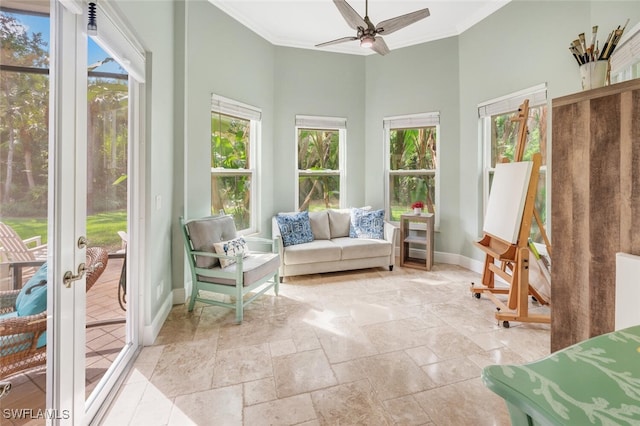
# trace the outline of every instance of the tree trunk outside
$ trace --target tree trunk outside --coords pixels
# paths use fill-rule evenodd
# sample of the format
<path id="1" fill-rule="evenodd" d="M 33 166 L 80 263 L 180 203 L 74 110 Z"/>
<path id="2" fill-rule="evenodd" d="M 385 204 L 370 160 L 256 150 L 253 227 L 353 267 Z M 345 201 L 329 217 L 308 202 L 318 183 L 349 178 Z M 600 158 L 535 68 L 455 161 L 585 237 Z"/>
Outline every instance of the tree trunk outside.
<path id="1" fill-rule="evenodd" d="M 32 158 L 32 154 L 30 149 L 26 149 L 26 145 L 25 148 L 24 156 L 25 166 L 25 172 L 28 184 L 29 189 L 33 189 L 35 186 L 35 182 L 33 176 Z"/>
<path id="2" fill-rule="evenodd" d="M 6 177 L 3 198 L 3 204 L 7 204 L 10 202 L 11 194 L 10 188 L 12 184 L 13 170 L 13 158 L 15 141 L 14 138 L 13 126 L 11 124 L 9 127 L 9 138 L 7 158 L 7 164 Z"/>

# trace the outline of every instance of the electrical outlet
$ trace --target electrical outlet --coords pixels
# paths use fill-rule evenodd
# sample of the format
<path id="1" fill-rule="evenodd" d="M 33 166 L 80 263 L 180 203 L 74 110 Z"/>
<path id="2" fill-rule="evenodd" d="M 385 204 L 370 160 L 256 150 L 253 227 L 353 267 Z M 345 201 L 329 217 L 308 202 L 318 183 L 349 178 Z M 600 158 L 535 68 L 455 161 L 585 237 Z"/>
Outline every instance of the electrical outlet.
<path id="1" fill-rule="evenodd" d="M 160 280 L 160 281 L 157 287 L 157 292 L 156 297 L 159 301 L 162 296 L 164 285 L 164 280 Z"/>

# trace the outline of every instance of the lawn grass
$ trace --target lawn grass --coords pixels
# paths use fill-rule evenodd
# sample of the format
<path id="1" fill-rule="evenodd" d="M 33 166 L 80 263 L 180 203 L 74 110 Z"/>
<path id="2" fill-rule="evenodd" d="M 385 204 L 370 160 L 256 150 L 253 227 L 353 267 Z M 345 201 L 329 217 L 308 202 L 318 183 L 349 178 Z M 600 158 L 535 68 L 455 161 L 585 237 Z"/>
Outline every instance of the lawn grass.
<path id="1" fill-rule="evenodd" d="M 120 248 L 121 244 L 121 240 L 117 232 L 127 230 L 127 214 L 125 210 L 95 214 L 87 217 L 87 238 L 89 241 L 89 246 L 98 246 L 107 248 L 110 251 L 114 251 Z M 41 236 L 43 245 L 47 243 L 47 218 L 2 218 L 3 222 L 10 226 L 24 239 L 36 236 Z"/>

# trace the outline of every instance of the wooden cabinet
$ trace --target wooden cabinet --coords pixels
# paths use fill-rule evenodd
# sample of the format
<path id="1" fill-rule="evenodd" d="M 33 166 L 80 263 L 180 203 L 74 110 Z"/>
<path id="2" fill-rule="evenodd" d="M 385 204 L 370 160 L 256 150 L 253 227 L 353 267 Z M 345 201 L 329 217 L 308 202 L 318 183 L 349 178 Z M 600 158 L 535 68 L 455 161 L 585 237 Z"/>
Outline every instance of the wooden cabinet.
<path id="1" fill-rule="evenodd" d="M 551 197 L 552 279 L 551 350 L 555 351 L 588 338 L 614 330 L 615 314 L 615 252 L 640 254 L 640 152 L 640 79 L 629 81 L 552 100 L 552 193 Z"/>
<path id="2" fill-rule="evenodd" d="M 402 214 L 400 222 L 400 236 L 401 240 L 400 255 L 400 266 L 418 268 L 427 270 L 431 270 L 433 264 L 434 250 L 434 214 Z M 426 232 L 425 236 L 411 235 L 410 230 L 410 223 L 424 223 L 426 227 Z M 424 247 L 426 254 L 425 259 L 418 258 L 410 256 L 410 248 L 412 244 Z"/>

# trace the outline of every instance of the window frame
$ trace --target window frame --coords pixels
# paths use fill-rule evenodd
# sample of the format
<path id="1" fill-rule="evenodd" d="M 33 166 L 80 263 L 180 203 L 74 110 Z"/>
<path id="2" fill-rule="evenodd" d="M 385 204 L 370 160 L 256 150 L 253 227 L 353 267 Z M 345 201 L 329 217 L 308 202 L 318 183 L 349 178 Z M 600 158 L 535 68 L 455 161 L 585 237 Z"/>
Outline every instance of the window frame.
<path id="1" fill-rule="evenodd" d="M 300 190 L 300 177 L 329 176 L 338 176 L 340 181 L 339 186 L 340 195 L 339 200 L 339 208 L 346 208 L 346 193 L 347 189 L 346 180 L 347 173 L 346 166 L 347 124 L 347 119 L 343 117 L 315 116 L 307 115 L 296 115 L 295 120 L 295 153 L 294 157 L 295 171 L 295 189 L 294 200 L 295 210 L 299 212 L 300 206 L 299 192 Z M 298 150 L 299 136 L 300 129 L 322 131 L 338 131 L 338 169 L 316 170 L 302 170 L 298 168 L 299 160 Z"/>
<path id="2" fill-rule="evenodd" d="M 482 152 L 482 214 L 478 232 L 481 236 L 489 198 L 491 178 L 496 168 L 491 166 L 492 157 L 491 128 L 492 117 L 516 112 L 525 99 L 529 99 L 529 107 L 534 108 L 546 105 L 548 122 L 550 110 L 546 82 L 535 86 L 478 104 L 478 120 L 479 134 Z M 547 189 L 545 196 L 546 220 L 544 224 L 546 234 L 550 236 L 550 210 L 551 206 L 550 193 L 550 174 L 548 168 L 551 150 L 547 148 L 547 158 L 543 159 L 543 163 L 540 168 L 540 176 L 544 175 L 545 184 Z M 550 141 L 549 134 L 550 128 L 547 124 L 547 136 L 545 140 Z"/>
<path id="3" fill-rule="evenodd" d="M 383 118 L 384 158 L 384 189 L 385 199 L 384 203 L 385 213 L 388 221 L 393 224 L 399 226 L 399 221 L 392 220 L 390 200 L 390 187 L 389 183 L 391 176 L 414 176 L 433 175 L 435 180 L 435 196 L 434 203 L 436 207 L 434 214 L 434 227 L 435 231 L 439 231 L 440 223 L 440 188 L 440 143 L 441 139 L 440 130 L 440 111 L 386 117 Z M 425 128 L 428 127 L 435 127 L 436 135 L 436 159 L 435 170 L 429 169 L 399 170 L 390 170 L 391 156 L 390 150 L 391 148 L 390 131 L 397 129 L 412 129 Z"/>
<path id="4" fill-rule="evenodd" d="M 640 78 L 640 23 L 638 23 L 626 33 L 618 44 L 610 59 L 611 69 L 610 73 L 612 84 L 629 80 L 636 78 Z"/>
<path id="5" fill-rule="evenodd" d="M 237 231 L 239 235 L 245 235 L 258 233 L 259 197 L 259 168 L 257 150 L 261 143 L 262 113 L 261 109 L 256 107 L 233 100 L 216 94 L 211 94 L 211 114 L 219 114 L 244 120 L 250 121 L 249 140 L 249 154 L 247 160 L 250 168 L 244 168 L 232 169 L 221 167 L 210 167 L 210 175 L 212 180 L 215 177 L 248 176 L 250 183 L 249 189 L 250 193 L 249 199 L 250 207 L 250 224 L 248 228 L 238 229 Z M 209 204 L 213 215 L 219 212 L 213 212 L 213 200 L 210 200 Z M 210 129 L 212 135 L 214 129 Z M 211 145 L 211 139 L 208 144 Z M 211 166 L 211 159 L 209 163 Z"/>

